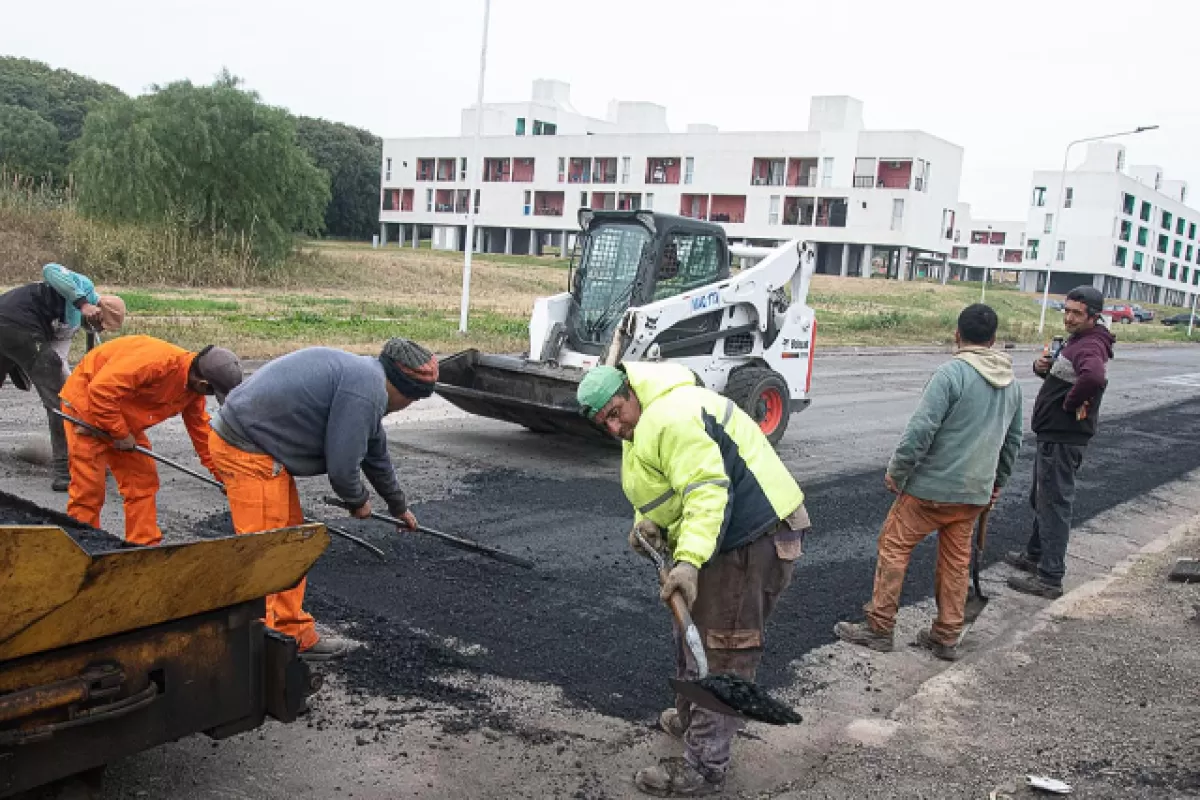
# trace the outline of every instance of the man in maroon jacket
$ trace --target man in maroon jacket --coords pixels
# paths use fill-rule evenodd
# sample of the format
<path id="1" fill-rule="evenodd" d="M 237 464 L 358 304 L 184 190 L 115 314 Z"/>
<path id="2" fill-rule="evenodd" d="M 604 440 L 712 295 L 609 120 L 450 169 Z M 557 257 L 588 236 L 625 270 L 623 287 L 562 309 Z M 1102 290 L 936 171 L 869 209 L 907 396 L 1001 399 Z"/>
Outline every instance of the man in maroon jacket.
<path id="1" fill-rule="evenodd" d="M 1113 355 L 1114 336 L 1100 319 L 1105 298 L 1097 289 L 1087 285 L 1074 288 L 1066 297 L 1063 323 L 1070 336 L 1059 353 L 1041 356 L 1032 368 L 1044 382 L 1034 404 L 1031 426 L 1038 439 L 1030 501 L 1035 511 L 1033 532 L 1023 552 L 1009 552 L 1005 562 L 1031 575 L 1009 578 L 1009 586 L 1021 592 L 1053 599 L 1061 596 L 1075 491 L 1075 477 L 1081 465 L 1085 448 L 1096 431 L 1101 401 L 1107 384 L 1106 365 Z"/>

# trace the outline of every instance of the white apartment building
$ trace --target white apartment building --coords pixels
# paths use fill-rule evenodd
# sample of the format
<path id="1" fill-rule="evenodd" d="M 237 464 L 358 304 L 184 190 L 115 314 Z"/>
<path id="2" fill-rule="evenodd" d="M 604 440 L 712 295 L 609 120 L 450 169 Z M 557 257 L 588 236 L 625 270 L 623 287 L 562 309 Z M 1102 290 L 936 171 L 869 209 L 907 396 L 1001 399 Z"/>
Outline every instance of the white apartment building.
<path id="1" fill-rule="evenodd" d="M 708 125 L 693 125 L 680 134 L 668 131 L 665 108 L 651 103 L 613 101 L 604 120 L 581 115 L 570 105 L 568 85 L 553 81 L 536 81 L 530 102 L 485 105 L 480 153 L 482 173 L 474 198 L 478 252 L 536 254 L 549 244 L 569 249 L 574 241 L 579 209 L 645 209 L 719 222 L 733 241 L 768 245 L 801 237 L 817 243 L 819 272 L 865 276 L 872 269 L 900 278 L 943 270 L 951 251 L 962 163 L 962 148 L 921 131 L 874 131 L 863 128 L 863 103 L 845 96 L 812 98 L 807 132 L 724 133 Z M 438 249 L 463 249 L 472 176 L 470 163 L 477 110 L 464 109 L 460 136 L 383 140 L 381 241 L 414 245 L 426 238 Z"/>
<path id="2" fill-rule="evenodd" d="M 1067 173 L 1064 187 L 1059 171 L 1034 172 L 1026 231 L 1027 244 L 1022 289 L 1042 290 L 1048 268 L 1052 269 L 1050 291 L 1061 294 L 1082 283 L 1091 283 L 1109 298 L 1188 307 L 1200 283 L 1200 241 L 1196 240 L 1200 211 L 1188 206 L 1186 182 L 1165 180 L 1160 166 L 1125 166 L 1125 147 L 1115 143 L 1091 143 L 1083 164 Z M 1055 231 L 1055 217 L 1063 189 L 1061 218 Z"/>
<path id="3" fill-rule="evenodd" d="M 970 205 L 963 203 L 958 206 L 949 263 L 951 279 L 1005 281 L 1016 280 L 1017 272 L 1026 268 L 1025 260 L 1027 232 L 1025 220 L 1007 220 L 975 219 L 971 213 Z"/>

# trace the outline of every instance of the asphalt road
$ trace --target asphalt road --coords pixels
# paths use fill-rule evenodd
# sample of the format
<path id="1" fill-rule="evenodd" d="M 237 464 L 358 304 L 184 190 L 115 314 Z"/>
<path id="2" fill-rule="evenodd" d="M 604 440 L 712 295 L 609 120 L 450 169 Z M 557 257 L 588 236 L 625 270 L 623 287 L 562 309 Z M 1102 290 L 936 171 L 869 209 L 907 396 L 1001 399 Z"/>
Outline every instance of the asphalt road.
<path id="1" fill-rule="evenodd" d="M 445 676 L 464 673 L 557 688 L 569 707 L 627 720 L 648 720 L 669 700 L 663 675 L 670 665 L 669 618 L 657 600 L 654 570 L 627 550 L 625 539 L 632 515 L 618 485 L 619 453 L 615 448 L 526 432 L 521 428 L 461 415 L 436 398 L 388 419 L 391 447 L 400 478 L 422 523 L 517 552 L 538 562 L 531 572 L 464 553 L 418 536 L 397 534 L 382 523 L 345 521 L 340 511 L 319 505 L 328 485 L 318 478 L 300 482 L 307 513 L 343 523 L 388 551 L 386 564 L 337 539 L 310 575 L 309 606 L 319 621 L 364 643 L 335 673 L 351 697 L 423 698 L 457 711 L 462 729 L 503 723 L 504 712 L 493 707 L 484 681 L 475 686 Z M 882 487 L 883 468 L 928 376 L 947 354 L 828 356 L 816 360 L 813 406 L 795 418 L 779 451 L 805 490 L 815 532 L 770 626 L 761 682 L 803 694 L 789 665 L 832 639 L 831 627 L 837 619 L 858 618 L 870 591 L 877 531 L 892 498 Z M 1080 478 L 1076 520 L 1081 523 L 1200 467 L 1200 352 L 1191 348 L 1127 348 L 1112 362 L 1099 435 L 1089 449 Z M 65 508 L 65 497 L 48 492 L 48 471 L 17 458 L 44 438 L 42 416 L 34 397 L 7 388 L 0 393 L 0 487 L 50 507 Z M 228 525 L 219 495 L 186 477 L 164 474 L 159 516 L 169 539 L 210 532 Z M 1019 545 L 1029 527 L 1028 492 L 1031 448 L 1026 448 L 992 522 L 988 561 Z M 928 541 L 915 556 L 903 602 L 919 602 L 930 593 L 933 548 Z M 155 449 L 194 465 L 182 426 L 172 421 L 150 432 Z M 1016 353 L 1028 413 L 1039 382 L 1028 370 L 1029 353 Z M 104 527 L 121 531 L 119 500 L 111 486 Z"/>

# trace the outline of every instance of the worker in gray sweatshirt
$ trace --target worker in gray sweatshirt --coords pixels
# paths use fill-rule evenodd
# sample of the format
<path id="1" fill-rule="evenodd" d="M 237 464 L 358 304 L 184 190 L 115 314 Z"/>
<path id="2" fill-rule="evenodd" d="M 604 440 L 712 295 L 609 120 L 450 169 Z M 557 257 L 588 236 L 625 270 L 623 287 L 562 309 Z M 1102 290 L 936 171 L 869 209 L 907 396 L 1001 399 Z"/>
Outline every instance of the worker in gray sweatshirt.
<path id="1" fill-rule="evenodd" d="M 414 531 L 418 524 L 397 481 L 382 423 L 383 417 L 430 395 L 438 376 L 437 360 L 425 348 L 406 339 L 389 339 L 377 359 L 328 348 L 306 348 L 265 364 L 232 392 L 212 422 L 209 448 L 218 474 L 224 482 L 235 530 L 239 535 L 302 524 L 303 516 L 294 477 L 327 474 L 332 489 L 358 519 L 371 514 L 370 495 L 361 477 L 363 473 L 387 505 L 389 513 Z M 306 579 L 294 588 L 267 597 L 266 625 L 297 639 L 302 659 L 320 661 L 340 657 L 350 649 L 347 640 L 317 634 L 313 617 L 303 609 Z"/>

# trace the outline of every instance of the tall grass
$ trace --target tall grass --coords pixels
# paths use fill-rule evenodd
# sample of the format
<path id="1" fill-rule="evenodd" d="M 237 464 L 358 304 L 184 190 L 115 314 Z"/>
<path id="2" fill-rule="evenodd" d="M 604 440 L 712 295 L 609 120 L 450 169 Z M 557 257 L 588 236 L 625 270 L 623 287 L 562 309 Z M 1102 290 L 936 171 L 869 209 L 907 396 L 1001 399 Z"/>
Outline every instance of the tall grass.
<path id="1" fill-rule="evenodd" d="M 237 286 L 287 284 L 320 271 L 323 260 L 316 252 L 298 253 L 280 263 L 265 263 L 254 254 L 252 233 L 223 231 L 200 234 L 182 220 L 167 219 L 156 225 L 106 223 L 87 218 L 78 211 L 74 187 L 18 175 L 0 168 L 0 282 L 11 284 L 35 278 L 44 262 L 54 260 L 87 275 L 98 282 L 134 285 Z"/>

